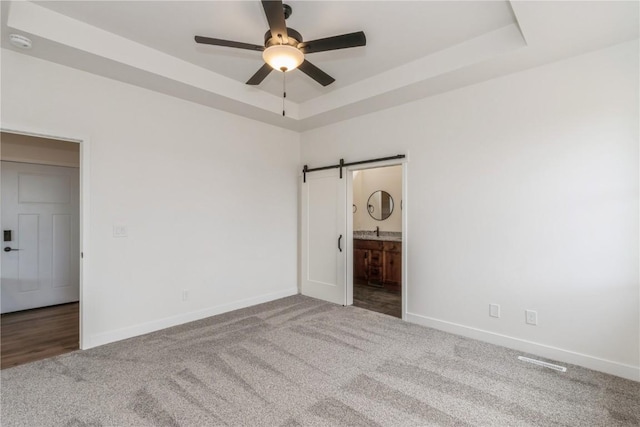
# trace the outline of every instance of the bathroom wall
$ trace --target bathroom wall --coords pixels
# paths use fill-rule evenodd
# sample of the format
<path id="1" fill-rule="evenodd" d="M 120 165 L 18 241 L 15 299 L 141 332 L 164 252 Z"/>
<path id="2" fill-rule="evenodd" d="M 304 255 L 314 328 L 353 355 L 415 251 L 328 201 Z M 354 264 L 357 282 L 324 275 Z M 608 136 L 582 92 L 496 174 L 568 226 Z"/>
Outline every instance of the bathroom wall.
<path id="1" fill-rule="evenodd" d="M 401 211 L 402 183 L 402 166 L 392 166 L 379 168 L 362 170 L 354 172 L 353 186 L 353 202 L 356 206 L 357 210 L 354 214 L 354 231 L 367 230 L 375 230 L 376 226 L 380 226 L 380 231 L 402 232 Z M 367 210 L 367 201 L 371 194 L 378 190 L 382 190 L 388 192 L 391 196 L 394 203 L 394 207 L 390 217 L 385 220 L 380 221 L 376 220 L 370 216 Z"/>

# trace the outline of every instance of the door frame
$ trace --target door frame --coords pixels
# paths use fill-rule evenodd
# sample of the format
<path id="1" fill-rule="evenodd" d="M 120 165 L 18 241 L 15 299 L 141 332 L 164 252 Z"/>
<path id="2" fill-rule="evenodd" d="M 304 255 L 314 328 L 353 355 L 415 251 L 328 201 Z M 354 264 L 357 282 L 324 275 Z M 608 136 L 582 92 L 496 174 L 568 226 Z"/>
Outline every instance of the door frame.
<path id="1" fill-rule="evenodd" d="M 408 205 L 408 166 L 409 156 L 407 152 L 405 158 L 401 159 L 370 163 L 347 167 L 346 180 L 347 231 L 346 248 L 347 252 L 346 269 L 347 269 L 346 296 L 347 305 L 353 305 L 353 250 L 354 246 L 353 237 L 353 216 L 352 212 L 353 198 L 353 172 L 361 170 L 373 169 L 390 166 L 402 166 L 402 190 L 401 209 L 402 231 L 402 255 L 401 278 L 401 286 L 402 320 L 406 320 L 407 314 L 407 310 L 408 256 L 408 223 L 407 219 Z"/>
<path id="2" fill-rule="evenodd" d="M 80 152 L 80 160 L 79 173 L 80 177 L 79 230 L 79 245 L 80 249 L 79 276 L 79 348 L 84 350 L 84 326 L 86 323 L 86 312 L 84 309 L 83 298 L 89 270 L 87 265 L 84 261 L 89 244 L 89 240 L 90 184 L 90 173 L 89 169 L 90 161 L 90 140 L 88 136 L 62 136 L 70 134 L 66 131 L 37 128 L 33 126 L 17 125 L 2 123 L 0 126 L 0 132 L 29 136 L 76 143 L 79 144 Z"/>

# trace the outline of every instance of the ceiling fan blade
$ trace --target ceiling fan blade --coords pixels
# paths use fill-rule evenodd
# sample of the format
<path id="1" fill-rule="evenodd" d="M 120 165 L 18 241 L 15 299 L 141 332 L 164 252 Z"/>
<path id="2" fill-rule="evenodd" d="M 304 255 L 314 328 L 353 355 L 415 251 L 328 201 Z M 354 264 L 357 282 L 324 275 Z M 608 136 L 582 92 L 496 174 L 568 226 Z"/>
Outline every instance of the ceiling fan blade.
<path id="1" fill-rule="evenodd" d="M 232 41 L 206 37 L 200 36 L 195 36 L 195 40 L 197 43 L 228 47 L 243 49 L 259 51 L 263 51 L 265 49 L 264 46 L 239 42 Z"/>
<path id="2" fill-rule="evenodd" d="M 251 85 L 259 85 L 267 76 L 273 69 L 272 67 L 265 63 L 246 83 L 246 84 Z"/>
<path id="3" fill-rule="evenodd" d="M 269 26 L 272 37 L 276 40 L 278 40 L 278 34 L 282 35 L 283 41 L 286 44 L 288 36 L 285 20 L 283 4 L 282 0 L 262 0 L 262 3 Z"/>
<path id="4" fill-rule="evenodd" d="M 334 82 L 336 80 L 330 76 L 320 69 L 305 59 L 302 63 L 298 68 L 300 70 L 319 83 L 324 86 L 326 86 Z"/>
<path id="5" fill-rule="evenodd" d="M 298 48 L 305 54 L 327 51 L 362 46 L 366 46 L 366 38 L 363 31 L 361 31 L 352 33 L 304 42 L 299 44 Z"/>

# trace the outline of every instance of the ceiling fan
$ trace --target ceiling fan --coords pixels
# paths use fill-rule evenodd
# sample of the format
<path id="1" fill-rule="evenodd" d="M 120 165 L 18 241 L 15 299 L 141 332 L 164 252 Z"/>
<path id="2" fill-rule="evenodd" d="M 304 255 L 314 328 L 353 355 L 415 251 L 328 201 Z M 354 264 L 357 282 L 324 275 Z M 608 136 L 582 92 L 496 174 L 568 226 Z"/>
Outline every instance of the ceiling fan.
<path id="1" fill-rule="evenodd" d="M 200 36 L 194 36 L 197 43 L 260 51 L 262 51 L 265 64 L 245 83 L 249 85 L 259 85 L 267 76 L 274 69 L 286 72 L 297 68 L 325 87 L 336 80 L 304 58 L 306 54 L 362 46 L 366 46 L 366 37 L 363 31 L 309 41 L 304 41 L 300 33 L 292 28 L 287 28 L 285 21 L 292 13 L 291 7 L 280 0 L 261 0 L 269 26 L 269 31 L 266 32 L 264 46 Z"/>

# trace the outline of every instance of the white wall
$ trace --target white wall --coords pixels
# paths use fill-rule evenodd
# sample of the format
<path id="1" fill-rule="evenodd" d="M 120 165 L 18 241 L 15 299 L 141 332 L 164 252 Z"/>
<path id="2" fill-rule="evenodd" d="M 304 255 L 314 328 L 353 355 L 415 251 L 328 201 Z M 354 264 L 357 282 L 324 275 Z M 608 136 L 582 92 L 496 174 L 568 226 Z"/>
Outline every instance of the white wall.
<path id="1" fill-rule="evenodd" d="M 30 163 L 70 167 L 80 167 L 80 153 L 79 144 L 72 142 L 62 141 L 4 132 L 0 132 L 0 160 L 26 163 Z"/>
<path id="2" fill-rule="evenodd" d="M 86 273 L 83 293 L 84 346 L 88 347 L 238 307 L 296 293 L 296 226 L 299 137 L 296 133 L 9 51 L 2 50 L 2 126 L 27 130 L 43 130 L 60 136 L 88 138 L 90 151 L 88 165 L 90 176 L 90 207 L 89 246 L 84 248 Z M 112 228 L 116 223 L 128 226 L 128 238 L 114 238 Z M 189 290 L 189 301 L 181 301 L 183 289 Z"/>
<path id="3" fill-rule="evenodd" d="M 625 376 L 640 378 L 638 176 L 638 43 L 631 42 L 312 131 L 301 135 L 2 49 L 2 126 L 88 139 L 90 182 L 89 242 L 84 263 L 87 274 L 83 298 L 85 346 L 95 345 L 218 312 L 296 292 L 296 199 L 300 164 L 331 164 L 340 158 L 351 161 L 408 152 L 408 281 L 408 310 L 410 320 Z M 539 326 L 524 325 L 524 309 L 538 310 Z M 112 238 L 113 224 L 128 225 L 128 238 Z M 502 318 L 488 317 L 488 303 L 502 304 Z M 190 300 L 181 302 L 182 289 L 189 289 Z"/>
<path id="4" fill-rule="evenodd" d="M 408 152 L 408 193 L 404 208 L 408 209 L 408 320 L 640 380 L 639 255 L 638 41 L 627 43 L 304 133 L 302 135 L 301 164 L 330 164 L 343 157 L 348 162 Z M 539 326 L 525 325 L 524 309 L 538 310 Z M 490 302 L 502 305 L 501 319 L 488 317 Z"/>
<path id="5" fill-rule="evenodd" d="M 353 225 L 354 230 L 374 231 L 378 225 L 380 231 L 401 232 L 402 228 L 401 199 L 402 201 L 402 166 L 390 166 L 354 171 L 353 186 L 353 203 L 358 207 L 354 214 Z M 379 190 L 385 191 L 391 195 L 394 203 L 393 211 L 387 219 L 379 221 L 371 217 L 367 209 L 367 202 L 372 193 Z"/>

